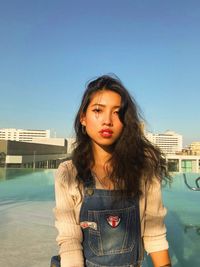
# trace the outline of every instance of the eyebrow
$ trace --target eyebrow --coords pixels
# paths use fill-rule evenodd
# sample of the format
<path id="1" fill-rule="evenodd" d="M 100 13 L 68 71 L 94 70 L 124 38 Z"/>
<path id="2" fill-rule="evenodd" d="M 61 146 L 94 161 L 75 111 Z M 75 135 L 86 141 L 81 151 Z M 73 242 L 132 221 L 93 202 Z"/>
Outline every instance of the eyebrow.
<path id="1" fill-rule="evenodd" d="M 98 106 L 105 107 L 107 106 L 99 103 L 94 103 L 96 104 L 91 105 L 91 107 Z M 117 106 L 113 106 L 113 108 L 120 108 L 122 106 L 118 105 Z"/>

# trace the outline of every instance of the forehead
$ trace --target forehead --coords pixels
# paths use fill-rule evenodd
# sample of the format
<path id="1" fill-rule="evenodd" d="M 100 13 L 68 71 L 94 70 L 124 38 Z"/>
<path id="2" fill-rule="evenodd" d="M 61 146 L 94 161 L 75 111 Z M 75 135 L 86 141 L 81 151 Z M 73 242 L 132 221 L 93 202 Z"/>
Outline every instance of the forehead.
<path id="1" fill-rule="evenodd" d="M 121 96 L 116 92 L 109 90 L 101 90 L 103 91 L 98 91 L 92 94 L 90 102 L 89 106 L 90 105 L 101 104 L 101 105 L 120 106 L 121 104 Z"/>

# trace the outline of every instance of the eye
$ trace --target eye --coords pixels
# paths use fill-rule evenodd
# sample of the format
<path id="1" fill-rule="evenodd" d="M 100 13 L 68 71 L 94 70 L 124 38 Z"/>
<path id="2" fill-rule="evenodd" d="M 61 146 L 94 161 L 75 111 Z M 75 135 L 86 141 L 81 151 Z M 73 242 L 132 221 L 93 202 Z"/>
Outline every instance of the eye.
<path id="1" fill-rule="evenodd" d="M 96 108 L 92 110 L 94 113 L 98 113 L 102 112 L 102 110 L 98 108 Z"/>
<path id="2" fill-rule="evenodd" d="M 119 115 L 119 110 L 116 110 L 115 109 L 114 114 Z"/>

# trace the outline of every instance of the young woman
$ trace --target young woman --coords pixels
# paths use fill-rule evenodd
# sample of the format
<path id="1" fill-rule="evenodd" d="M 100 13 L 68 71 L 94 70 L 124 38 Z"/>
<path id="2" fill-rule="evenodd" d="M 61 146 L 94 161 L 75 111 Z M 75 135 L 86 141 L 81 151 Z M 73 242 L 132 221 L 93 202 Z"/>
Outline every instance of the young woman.
<path id="1" fill-rule="evenodd" d="M 165 162 L 159 150 L 152 145 L 145 137 L 143 133 L 136 103 L 118 78 L 109 76 L 102 76 L 88 84 L 75 120 L 76 144 L 71 160 L 60 164 L 55 181 L 56 209 L 55 207 L 56 226 L 59 233 L 56 241 L 60 247 L 61 267 L 78 267 L 135 266 L 142 266 L 143 248 L 150 254 L 154 267 L 171 266 L 168 251 L 168 243 L 166 239 L 166 229 L 163 221 L 167 210 L 162 205 L 161 192 L 161 179 L 166 176 Z"/>

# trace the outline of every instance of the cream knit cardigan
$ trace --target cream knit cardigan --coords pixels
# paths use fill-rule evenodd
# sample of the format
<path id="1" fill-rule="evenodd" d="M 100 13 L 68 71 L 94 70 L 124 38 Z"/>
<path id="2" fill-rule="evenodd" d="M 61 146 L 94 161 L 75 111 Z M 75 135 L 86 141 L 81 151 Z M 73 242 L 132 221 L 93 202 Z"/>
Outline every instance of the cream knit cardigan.
<path id="1" fill-rule="evenodd" d="M 83 198 L 83 188 L 78 187 L 76 179 L 76 170 L 71 161 L 66 161 L 61 163 L 57 171 L 55 179 L 55 194 L 56 206 L 54 210 L 55 218 L 55 225 L 58 231 L 57 241 L 60 248 L 61 263 L 61 267 L 84 267 L 84 262 L 82 250 L 82 231 L 79 222 L 79 218 L 80 210 Z M 156 179 L 154 179 L 154 183 L 148 186 L 143 183 L 143 194 L 140 200 L 140 210 L 141 234 L 145 250 L 149 253 L 168 249 L 168 243 L 166 239 L 166 228 L 164 222 L 164 217 L 166 214 L 166 208 L 162 205 L 161 189 L 160 182 Z"/>

